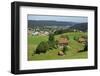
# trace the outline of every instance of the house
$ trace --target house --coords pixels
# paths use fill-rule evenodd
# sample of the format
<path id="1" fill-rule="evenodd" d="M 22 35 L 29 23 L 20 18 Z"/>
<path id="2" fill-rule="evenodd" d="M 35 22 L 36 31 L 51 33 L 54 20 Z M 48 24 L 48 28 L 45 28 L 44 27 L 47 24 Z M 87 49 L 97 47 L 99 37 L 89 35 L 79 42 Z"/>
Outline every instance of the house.
<path id="1" fill-rule="evenodd" d="M 68 41 L 67 38 L 60 38 L 58 42 L 60 46 L 61 45 L 68 45 Z"/>
<path id="2" fill-rule="evenodd" d="M 65 54 L 61 51 L 59 51 L 58 54 L 59 56 L 63 56 Z"/>
<path id="3" fill-rule="evenodd" d="M 41 36 L 44 35 L 42 36 L 49 35 L 49 32 L 45 31 L 40 31 L 38 32 L 37 30 L 36 32 L 32 32 L 32 36 L 41 35 Z"/>
<path id="4" fill-rule="evenodd" d="M 68 39 L 64 36 L 60 36 L 59 40 L 58 41 L 59 48 L 61 48 L 61 50 L 64 46 L 68 45 Z"/>
<path id="5" fill-rule="evenodd" d="M 42 35 L 40 36 L 44 35 L 42 36 L 49 35 L 49 32 L 45 31 L 40 31 L 38 35 Z"/>
<path id="6" fill-rule="evenodd" d="M 75 29 L 72 31 L 76 32 L 78 30 Z"/>
<path id="7" fill-rule="evenodd" d="M 79 43 L 83 43 L 86 42 L 86 39 L 82 37 L 81 36 L 78 40 Z"/>
<path id="8" fill-rule="evenodd" d="M 45 35 L 49 35 L 49 32 L 45 31 L 44 33 Z"/>
<path id="9" fill-rule="evenodd" d="M 58 41 L 59 45 L 68 45 L 68 40 L 66 36 L 62 35 L 61 35 Z"/>
<path id="10" fill-rule="evenodd" d="M 33 31 L 32 36 L 37 35 L 40 33 L 38 32 L 34 32 Z"/>

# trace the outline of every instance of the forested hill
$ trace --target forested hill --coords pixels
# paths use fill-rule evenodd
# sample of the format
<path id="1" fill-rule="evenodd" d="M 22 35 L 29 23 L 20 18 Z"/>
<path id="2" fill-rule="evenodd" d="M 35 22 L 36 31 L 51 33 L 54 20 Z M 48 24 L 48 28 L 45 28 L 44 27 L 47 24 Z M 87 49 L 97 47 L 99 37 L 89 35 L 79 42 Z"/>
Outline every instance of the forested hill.
<path id="1" fill-rule="evenodd" d="M 72 26 L 78 23 L 73 22 L 69 22 L 57 21 L 53 21 L 41 20 L 28 20 L 28 24 L 30 28 L 31 27 L 35 25 L 38 26 Z"/>
<path id="2" fill-rule="evenodd" d="M 71 29 L 75 29 L 80 30 L 86 32 L 88 29 L 88 23 L 80 23 L 76 24 L 73 26 L 69 28 Z"/>
<path id="3" fill-rule="evenodd" d="M 88 28 L 88 23 L 84 22 L 86 23 L 82 23 L 70 22 L 57 21 L 53 21 L 41 20 L 28 20 L 28 28 L 34 28 L 32 29 L 37 28 L 44 28 L 42 29 L 47 28 L 56 28 L 56 30 L 59 29 L 63 29 L 61 28 L 66 29 L 74 29 L 86 32 Z"/>

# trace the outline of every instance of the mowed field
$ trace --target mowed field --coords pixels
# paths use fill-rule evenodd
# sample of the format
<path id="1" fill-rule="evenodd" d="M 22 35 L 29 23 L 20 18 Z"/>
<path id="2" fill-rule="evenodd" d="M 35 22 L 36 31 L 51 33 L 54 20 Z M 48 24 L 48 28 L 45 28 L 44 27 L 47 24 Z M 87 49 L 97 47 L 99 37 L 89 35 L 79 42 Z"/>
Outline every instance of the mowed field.
<path id="1" fill-rule="evenodd" d="M 62 35 L 67 35 L 69 38 L 68 50 L 66 54 L 67 55 L 61 56 L 58 55 L 58 51 L 59 51 L 61 50 L 57 49 L 50 50 L 45 53 L 38 54 L 34 54 L 32 57 L 32 55 L 36 49 L 36 48 L 39 44 L 41 41 L 48 41 L 48 36 L 36 36 L 28 35 L 28 59 L 29 61 L 34 60 L 49 60 L 64 59 L 81 59 L 88 58 L 88 51 L 82 52 L 77 52 L 85 47 L 84 46 L 82 43 L 79 43 L 76 41 L 74 39 L 75 36 L 81 36 L 86 34 L 88 33 L 80 32 L 68 32 L 70 33 L 65 33 Z M 55 39 L 57 40 L 62 34 L 58 35 L 55 35 Z"/>

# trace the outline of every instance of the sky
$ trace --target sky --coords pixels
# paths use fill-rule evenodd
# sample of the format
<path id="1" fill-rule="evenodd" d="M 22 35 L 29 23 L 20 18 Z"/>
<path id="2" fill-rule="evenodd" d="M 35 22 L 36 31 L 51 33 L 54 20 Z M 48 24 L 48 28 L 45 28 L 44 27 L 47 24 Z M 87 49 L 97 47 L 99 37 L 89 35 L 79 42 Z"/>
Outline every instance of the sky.
<path id="1" fill-rule="evenodd" d="M 28 20 L 45 20 L 58 21 L 62 21 L 67 22 L 65 21 L 76 22 L 80 22 L 80 23 L 84 22 L 88 22 L 88 17 L 78 16 L 60 16 L 46 15 L 28 15 Z"/>

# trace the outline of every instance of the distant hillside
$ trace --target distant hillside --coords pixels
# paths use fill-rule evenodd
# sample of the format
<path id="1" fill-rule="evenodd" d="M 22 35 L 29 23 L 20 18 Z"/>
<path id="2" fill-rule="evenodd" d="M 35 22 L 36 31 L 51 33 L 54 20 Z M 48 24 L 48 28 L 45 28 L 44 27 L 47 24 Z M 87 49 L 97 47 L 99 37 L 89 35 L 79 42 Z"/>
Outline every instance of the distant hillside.
<path id="1" fill-rule="evenodd" d="M 86 32 L 88 29 L 88 23 L 80 23 L 76 24 L 73 26 L 69 28 L 71 29 L 75 29 L 80 30 Z"/>
<path id="2" fill-rule="evenodd" d="M 43 26 L 61 26 L 61 27 L 65 26 L 69 26 L 70 27 L 76 24 L 75 22 L 66 22 L 56 21 L 52 21 L 40 20 L 28 20 L 28 27 Z"/>

